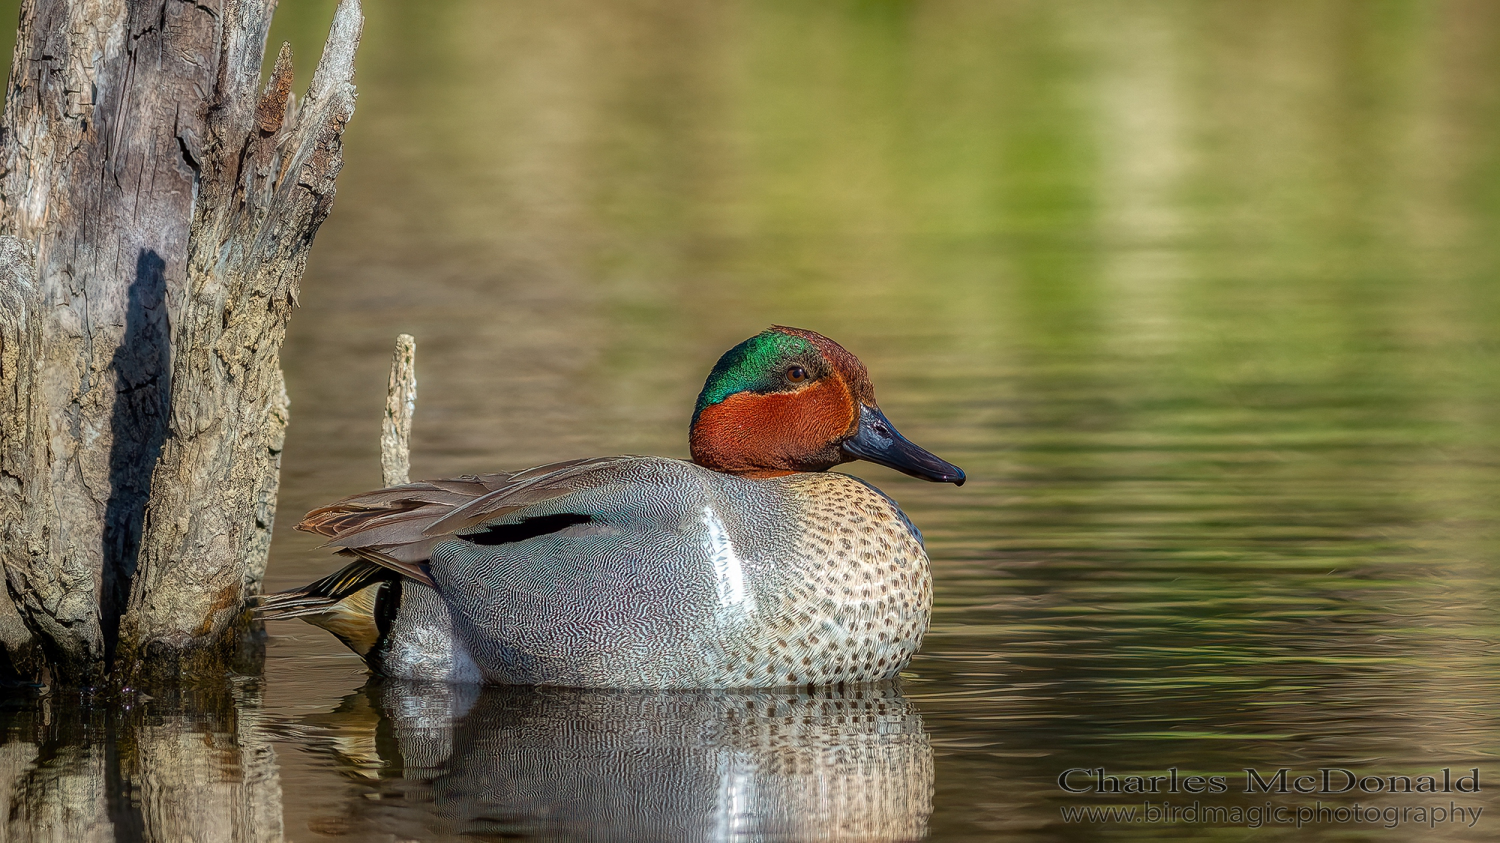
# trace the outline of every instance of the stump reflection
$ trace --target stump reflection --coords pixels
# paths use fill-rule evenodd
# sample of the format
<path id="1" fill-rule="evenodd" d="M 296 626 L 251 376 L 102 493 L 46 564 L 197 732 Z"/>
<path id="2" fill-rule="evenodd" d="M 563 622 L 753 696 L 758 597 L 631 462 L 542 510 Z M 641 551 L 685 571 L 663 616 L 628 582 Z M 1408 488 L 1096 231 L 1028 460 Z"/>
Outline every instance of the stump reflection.
<path id="1" fill-rule="evenodd" d="M 320 824 L 357 837 L 363 832 L 415 837 L 458 835 L 671 840 L 684 839 L 907 840 L 925 837 L 934 789 L 933 752 L 919 714 L 897 688 L 885 687 L 772 692 L 637 692 L 435 686 L 372 682 L 330 714 L 308 719 L 347 772 L 373 786 L 370 804 Z"/>
<path id="2" fill-rule="evenodd" d="M 9 698 L 0 713 L 0 838 L 11 841 L 278 841 L 282 839 L 282 801 L 276 758 L 259 720 L 258 692 L 249 687 L 210 693 L 122 701 Z"/>

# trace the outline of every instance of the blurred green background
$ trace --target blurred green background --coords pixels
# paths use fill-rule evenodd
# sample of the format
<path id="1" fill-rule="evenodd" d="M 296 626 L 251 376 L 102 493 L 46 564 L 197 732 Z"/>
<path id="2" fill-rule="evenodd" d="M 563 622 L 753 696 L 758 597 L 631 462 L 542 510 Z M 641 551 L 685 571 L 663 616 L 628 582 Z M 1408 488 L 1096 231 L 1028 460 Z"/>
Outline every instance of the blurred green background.
<path id="1" fill-rule="evenodd" d="M 868 363 L 884 409 L 908 436 L 967 469 L 973 481 L 958 491 L 851 465 L 896 497 L 926 534 L 938 591 L 933 630 L 907 681 L 937 752 L 932 829 L 938 837 L 1159 837 L 1163 827 L 1058 827 L 1056 774 L 1070 765 L 1148 771 L 1345 763 L 1393 771 L 1489 763 L 1496 753 L 1500 520 L 1500 4 L 1485 2 L 639 2 L 371 3 L 337 208 L 317 242 L 286 352 L 293 402 L 281 525 L 322 502 L 378 484 L 376 431 L 389 346 L 397 330 L 418 336 L 420 378 L 414 474 L 432 476 L 615 452 L 683 455 L 691 402 L 718 353 L 773 322 L 831 334 Z M 310 540 L 281 532 L 270 575 L 273 588 L 303 583 L 329 565 Z M 309 65 L 330 6 L 279 18 Z M 1336 827 L 1255 831 L 1257 840 L 1351 833 Z M 272 650 L 297 665 L 314 641 Z"/>

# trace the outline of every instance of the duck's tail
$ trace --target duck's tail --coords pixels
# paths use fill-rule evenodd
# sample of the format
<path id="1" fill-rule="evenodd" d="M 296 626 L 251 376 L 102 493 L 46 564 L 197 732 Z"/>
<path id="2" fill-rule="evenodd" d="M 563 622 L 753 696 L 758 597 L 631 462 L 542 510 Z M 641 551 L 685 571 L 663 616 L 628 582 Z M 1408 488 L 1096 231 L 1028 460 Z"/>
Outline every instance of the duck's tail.
<path id="1" fill-rule="evenodd" d="M 300 619 L 329 631 L 367 661 L 377 658 L 399 605 L 402 576 L 386 566 L 360 557 L 333 574 L 303 587 L 262 597 L 255 611 L 260 618 L 267 620 Z"/>
<path id="2" fill-rule="evenodd" d="M 423 530 L 455 508 L 489 492 L 512 476 L 499 474 L 403 485 L 354 496 L 310 512 L 296 529 L 325 536 L 340 555 L 354 560 L 333 574 L 304 587 L 261 597 L 255 612 L 264 620 L 300 619 L 330 631 L 375 668 L 401 599 L 404 579 L 430 586 L 434 584 L 425 566 L 432 540 Z"/>
<path id="3" fill-rule="evenodd" d="M 353 496 L 308 513 L 296 529 L 326 537 L 340 555 L 355 559 L 337 572 L 302 588 L 265 596 L 255 610 L 266 621 L 299 618 L 332 632 L 376 669 L 406 581 L 437 588 L 427 566 L 432 546 L 455 532 L 519 508 L 519 503 L 499 505 L 499 497 L 522 494 L 527 504 L 558 497 L 570 490 L 553 482 L 569 470 L 588 465 L 590 461 L 570 461 L 513 473 L 500 473 L 412 483 Z M 498 528 L 510 540 L 519 540 L 514 527 Z M 497 503 L 497 507 L 476 506 L 485 502 Z"/>

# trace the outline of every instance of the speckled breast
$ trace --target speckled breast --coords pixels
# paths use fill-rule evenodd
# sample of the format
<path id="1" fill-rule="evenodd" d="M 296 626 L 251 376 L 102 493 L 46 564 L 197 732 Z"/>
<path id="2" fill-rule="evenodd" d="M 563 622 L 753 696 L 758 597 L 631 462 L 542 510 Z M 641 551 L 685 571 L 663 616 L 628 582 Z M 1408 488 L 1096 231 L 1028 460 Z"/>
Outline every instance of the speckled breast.
<path id="1" fill-rule="evenodd" d="M 798 474 L 774 481 L 793 502 L 798 521 L 789 545 L 773 564 L 753 565 L 758 581 L 757 629 L 741 664 L 730 667 L 723 683 L 765 686 L 875 681 L 895 676 L 918 650 L 931 614 L 931 581 L 928 561 L 918 532 L 891 499 L 863 481 L 841 474 Z M 747 554 L 755 556 L 753 542 Z"/>
<path id="2" fill-rule="evenodd" d="M 590 520 L 544 536 L 493 547 L 456 539 L 435 546 L 430 566 L 438 592 L 410 584 L 393 628 L 385 672 L 410 678 L 589 687 L 762 687 L 875 681 L 895 676 L 916 651 L 927 628 L 931 605 L 931 577 L 920 535 L 892 500 L 861 480 L 837 473 L 797 474 L 757 481 L 721 474 L 683 461 L 641 457 L 612 466 L 564 498 L 511 514 L 517 520 L 568 512 L 588 514 Z"/>

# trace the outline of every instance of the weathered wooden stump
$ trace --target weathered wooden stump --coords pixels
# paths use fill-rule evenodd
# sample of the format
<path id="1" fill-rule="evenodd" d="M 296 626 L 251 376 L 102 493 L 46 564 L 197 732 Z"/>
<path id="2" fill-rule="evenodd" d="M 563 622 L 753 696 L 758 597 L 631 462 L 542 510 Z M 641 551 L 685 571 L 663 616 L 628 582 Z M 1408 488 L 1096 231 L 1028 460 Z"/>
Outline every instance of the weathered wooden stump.
<path id="1" fill-rule="evenodd" d="M 6 589 L 0 593 L 0 640 L 15 671 L 92 684 L 111 674 L 125 683 L 220 672 L 245 618 L 245 599 L 258 591 L 269 545 L 288 406 L 278 356 L 313 236 L 330 211 L 341 161 L 341 134 L 354 109 L 353 60 L 363 22 L 358 0 L 341 0 L 313 82 L 300 101 L 293 96 L 290 48 L 284 45 L 266 87 L 260 87 L 261 66 L 274 0 L 105 0 L 36 0 L 25 5 L 0 130 L 0 542 Z"/>

